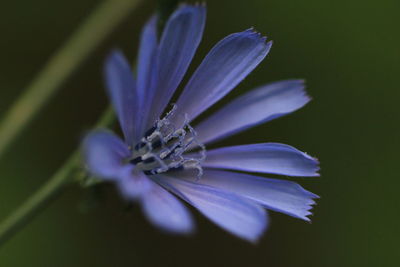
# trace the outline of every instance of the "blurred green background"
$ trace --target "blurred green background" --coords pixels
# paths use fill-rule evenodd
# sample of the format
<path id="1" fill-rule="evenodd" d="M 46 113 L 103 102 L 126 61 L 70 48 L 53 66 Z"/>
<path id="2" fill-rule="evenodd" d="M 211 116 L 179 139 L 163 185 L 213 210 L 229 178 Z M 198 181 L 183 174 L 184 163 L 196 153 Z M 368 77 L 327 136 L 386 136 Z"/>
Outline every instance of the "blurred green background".
<path id="1" fill-rule="evenodd" d="M 196 235 L 185 238 L 163 234 L 146 222 L 137 206 L 129 210 L 111 186 L 101 186 L 91 191 L 72 186 L 41 213 L 26 227 L 0 249 L 0 267 L 32 266 L 251 266 L 399 266 L 399 202 L 397 198 L 400 181 L 398 173 L 399 129 L 399 96 L 398 82 L 400 55 L 399 14 L 400 4 L 398 0 L 373 1 L 369 0 L 304 0 L 248 0 L 244 1 L 209 0 L 206 33 L 192 67 L 197 65 L 212 45 L 229 33 L 240 31 L 252 26 L 275 41 L 268 57 L 224 102 L 262 83 L 289 78 L 305 78 L 313 101 L 300 111 L 230 138 L 225 144 L 273 141 L 290 144 L 319 158 L 322 166 L 322 177 L 295 179 L 308 189 L 322 196 L 314 210 L 313 223 L 309 224 L 280 214 L 272 213 L 271 227 L 256 247 L 226 233 L 195 212 L 199 228 Z M 101 72 L 105 55 L 113 47 L 121 47 L 133 62 L 135 58 L 140 27 L 156 7 L 154 1 L 145 1 L 74 74 L 0 160 L 0 220 L 4 218 L 45 182 L 61 165 L 107 105 Z M 77 1 L 4 1 L 0 13 L 0 30 L 2 34 L 0 45 L 0 115 L 4 114 L 45 63 L 100 1 L 95 0 Z"/>

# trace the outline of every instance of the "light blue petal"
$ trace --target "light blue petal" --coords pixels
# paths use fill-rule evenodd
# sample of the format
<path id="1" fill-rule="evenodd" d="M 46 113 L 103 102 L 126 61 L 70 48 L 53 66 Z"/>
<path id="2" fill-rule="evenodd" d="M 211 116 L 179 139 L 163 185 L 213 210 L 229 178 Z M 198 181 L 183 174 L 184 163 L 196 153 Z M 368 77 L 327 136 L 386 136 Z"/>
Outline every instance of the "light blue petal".
<path id="1" fill-rule="evenodd" d="M 251 72 L 265 57 L 269 51 L 272 43 L 265 43 L 266 38 L 250 29 L 243 32 L 232 34 L 221 41 L 209 52 L 188 83 L 179 99 L 178 98 L 177 104 L 179 111 L 188 115 L 189 120 L 193 119 L 227 94 Z M 174 124 L 179 126 L 179 121 Z"/>
<path id="2" fill-rule="evenodd" d="M 158 71 L 157 84 L 151 107 L 152 110 L 149 117 L 149 128 L 161 114 L 170 100 L 173 94 L 183 78 L 201 40 L 204 28 L 206 16 L 206 10 L 204 6 L 199 5 L 195 6 L 187 5 L 181 5 L 171 16 L 167 22 L 160 41 L 158 56 Z"/>
<path id="3" fill-rule="evenodd" d="M 256 242 L 265 230 L 267 226 L 268 221 L 265 210 L 255 203 L 246 199 L 222 190 L 181 180 L 182 179 L 169 178 L 165 176 L 158 176 L 157 181 L 171 191 L 179 196 L 197 209 L 209 219 L 227 231 L 239 237 L 252 242 Z"/>
<path id="4" fill-rule="evenodd" d="M 191 215 L 187 208 L 175 197 L 160 186 L 156 184 L 153 184 L 152 189 L 144 195 L 141 200 L 142 204 L 142 207 L 147 218 L 155 225 L 166 231 L 174 233 L 186 234 L 191 233 L 194 229 L 194 223 L 192 219 Z"/>
<path id="5" fill-rule="evenodd" d="M 133 165 L 127 165 L 124 169 L 124 171 L 120 174 L 120 178 L 117 183 L 118 188 L 123 197 L 128 200 L 136 200 L 148 193 L 152 188 L 154 184 L 141 170 L 135 169 Z"/>
<path id="6" fill-rule="evenodd" d="M 141 34 L 139 51 L 138 55 L 137 74 L 137 86 L 139 94 L 143 95 L 143 98 L 146 102 L 151 94 L 149 92 L 154 84 L 154 80 L 156 75 L 155 60 L 157 53 L 158 44 L 157 41 L 157 16 L 153 15 L 150 19 L 144 26 Z"/>
<path id="7" fill-rule="evenodd" d="M 137 76 L 137 83 L 138 91 L 143 97 L 142 109 L 143 115 L 138 120 L 137 126 L 138 128 L 138 135 L 142 137 L 147 128 L 147 116 L 151 110 L 152 100 L 154 96 L 157 79 L 157 60 L 158 50 L 157 23 L 158 17 L 154 14 L 143 28 L 142 32 L 138 56 Z"/>
<path id="8" fill-rule="evenodd" d="M 207 151 L 207 157 L 202 165 L 206 167 L 228 169 L 253 172 L 268 173 L 292 176 L 320 176 L 317 172 L 319 169 L 317 160 L 306 154 L 290 146 L 276 143 L 262 143 L 260 144 L 243 145 L 237 146 L 225 147 Z"/>
<path id="9" fill-rule="evenodd" d="M 198 140 L 203 143 L 209 143 L 236 133 L 258 124 L 263 123 L 292 112 L 304 106 L 310 99 L 306 94 L 304 90 L 304 84 L 302 80 L 288 80 L 273 83 L 260 87 L 244 95 L 239 97 L 227 105 L 195 127 Z"/>
<path id="10" fill-rule="evenodd" d="M 123 160 L 129 156 L 129 151 L 127 147 L 120 138 L 109 132 L 103 131 L 93 131 L 83 140 L 83 152 L 86 164 L 89 170 L 93 175 L 106 179 L 115 179 L 119 177 L 124 168 Z"/>
<path id="11" fill-rule="evenodd" d="M 265 178 L 241 173 L 216 170 L 205 169 L 201 179 L 197 179 L 196 175 L 191 172 L 177 172 L 170 175 L 179 175 L 178 177 L 186 180 L 193 181 L 197 183 L 217 188 L 243 196 L 260 204 L 269 209 L 280 212 L 308 221 L 311 220 L 306 216 L 311 215 L 312 204 L 315 204 L 314 198 L 318 198 L 318 196 L 304 189 L 298 184 L 294 182 L 285 180 Z"/>
<path id="12" fill-rule="evenodd" d="M 105 69 L 105 76 L 108 92 L 115 110 L 127 144 L 131 145 L 135 142 L 138 141 L 134 131 L 137 129 L 135 122 L 137 122 L 136 118 L 139 117 L 140 103 L 140 96 L 137 94 L 135 81 L 130 67 L 127 61 L 120 51 L 113 51 L 106 60 Z"/>

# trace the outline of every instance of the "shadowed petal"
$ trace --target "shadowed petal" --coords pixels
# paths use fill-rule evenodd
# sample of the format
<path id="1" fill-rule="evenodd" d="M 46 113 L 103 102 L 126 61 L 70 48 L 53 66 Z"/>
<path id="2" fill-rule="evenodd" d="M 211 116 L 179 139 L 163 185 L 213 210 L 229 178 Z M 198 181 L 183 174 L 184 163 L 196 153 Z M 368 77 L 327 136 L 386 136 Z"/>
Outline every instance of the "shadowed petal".
<path id="1" fill-rule="evenodd" d="M 131 68 L 122 53 L 118 51 L 113 51 L 106 60 L 105 71 L 106 84 L 110 98 L 115 110 L 127 144 L 131 145 L 138 140 L 135 136 L 135 131 L 137 128 L 135 124 L 136 119 L 139 115 L 139 105 L 141 100 L 139 95 L 137 95 L 135 82 L 133 77 Z"/>
<path id="2" fill-rule="evenodd" d="M 307 221 L 311 221 L 307 216 L 311 214 L 310 210 L 315 202 L 312 198 L 318 198 L 318 196 L 304 189 L 298 184 L 294 182 L 283 180 L 266 178 L 240 173 L 216 170 L 205 169 L 202 178 L 197 180 L 196 176 L 191 172 L 179 172 L 170 175 L 176 175 L 180 178 L 217 188 L 240 195 L 257 202 L 267 208 L 276 211 L 284 213 Z"/>
<path id="3" fill-rule="evenodd" d="M 271 46 L 272 42 L 266 43 L 265 38 L 252 30 L 246 30 L 246 31 L 230 35 L 218 43 L 208 54 L 191 78 L 177 102 L 177 106 L 181 113 L 187 113 L 189 120 L 193 119 L 227 94 L 253 70 L 266 56 Z M 179 125 L 179 122 L 174 124 Z"/>
<path id="4" fill-rule="evenodd" d="M 120 138 L 109 132 L 103 131 L 95 131 L 88 134 L 83 143 L 83 151 L 86 163 L 91 173 L 101 178 L 110 179 L 118 178 L 123 170 L 124 169 L 123 160 L 128 157 L 130 153 L 125 143 Z"/>
<path id="5" fill-rule="evenodd" d="M 237 236 L 252 242 L 255 242 L 265 230 L 268 222 L 265 210 L 257 204 L 233 194 L 218 189 L 181 180 L 164 176 L 159 176 L 156 181 L 161 184 L 196 208 L 208 218 L 219 226 Z"/>
<path id="6" fill-rule="evenodd" d="M 143 195 L 142 200 L 142 207 L 147 217 L 152 223 L 166 231 L 175 233 L 188 234 L 194 230 L 194 223 L 190 214 L 187 208 L 175 197 L 160 186 L 154 183 L 150 191 Z"/>
<path id="7" fill-rule="evenodd" d="M 195 6 L 187 5 L 181 5 L 171 16 L 166 25 L 161 38 L 158 55 L 158 71 L 157 84 L 153 98 L 152 111 L 149 120 L 149 124 L 152 124 L 160 116 L 186 72 L 189 65 L 201 40 L 204 28 L 206 15 L 206 10 L 204 6 L 199 5 Z M 153 125 L 147 125 L 149 128 Z"/>
<path id="8" fill-rule="evenodd" d="M 276 143 L 262 143 L 260 144 L 243 145 L 237 146 L 225 147 L 208 151 L 206 159 L 202 165 L 207 167 L 238 170 L 255 172 L 278 174 L 292 176 L 320 176 L 317 172 L 319 169 L 317 160 L 302 152 L 290 146 Z"/>
<path id="9" fill-rule="evenodd" d="M 304 83 L 300 80 L 287 80 L 266 85 L 252 91 L 236 99 L 232 102 L 219 110 L 204 121 L 196 126 L 197 137 L 200 142 L 207 143 L 236 133 L 258 124 L 263 123 L 292 112 L 304 106 L 310 99 L 306 94 L 304 90 Z"/>

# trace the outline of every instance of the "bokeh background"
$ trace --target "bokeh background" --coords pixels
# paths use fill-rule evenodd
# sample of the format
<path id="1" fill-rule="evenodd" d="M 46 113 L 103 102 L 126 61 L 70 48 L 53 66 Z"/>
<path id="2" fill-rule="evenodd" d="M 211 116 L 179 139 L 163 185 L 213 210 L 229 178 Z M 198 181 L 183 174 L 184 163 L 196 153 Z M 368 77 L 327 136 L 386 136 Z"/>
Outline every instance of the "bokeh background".
<path id="1" fill-rule="evenodd" d="M 268 57 L 225 101 L 267 82 L 289 78 L 305 78 L 313 101 L 300 111 L 230 138 L 225 144 L 273 141 L 290 144 L 319 158 L 322 166 L 322 177 L 293 179 L 322 197 L 315 208 L 312 224 L 275 213 L 271 214 L 272 226 L 256 247 L 224 232 L 195 212 L 198 223 L 198 233 L 192 237 L 180 237 L 163 234 L 146 222 L 137 206 L 127 207 L 110 185 L 88 189 L 71 186 L 28 225 L 0 249 L 0 266 L 8 267 L 79 266 L 315 266 L 399 266 L 399 148 L 399 102 L 400 92 L 398 84 L 400 55 L 399 14 L 400 4 L 399 0 L 303 0 L 245 0 L 209 0 L 208 17 L 204 38 L 191 70 L 198 64 L 212 45 L 229 33 L 240 31 L 252 26 L 275 41 Z M 101 72 L 104 57 L 111 48 L 120 46 L 133 62 L 136 52 L 140 27 L 155 8 L 155 1 L 144 2 L 72 76 L 0 160 L 0 220 L 4 218 L 45 182 L 62 164 L 107 105 Z M 45 63 L 99 2 L 98 0 L 72 1 L 37 0 L 33 1 L 3 1 L 0 13 L 0 95 L 0 117 L 7 110 Z"/>

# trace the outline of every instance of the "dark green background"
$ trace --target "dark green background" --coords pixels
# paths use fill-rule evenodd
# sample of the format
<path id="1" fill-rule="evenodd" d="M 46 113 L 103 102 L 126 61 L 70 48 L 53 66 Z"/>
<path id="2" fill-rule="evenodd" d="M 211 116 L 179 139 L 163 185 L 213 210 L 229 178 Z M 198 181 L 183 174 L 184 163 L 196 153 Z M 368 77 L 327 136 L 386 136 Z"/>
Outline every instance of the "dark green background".
<path id="1" fill-rule="evenodd" d="M 314 101 L 298 112 L 228 139 L 225 144 L 273 141 L 288 143 L 319 158 L 322 166 L 322 177 L 296 179 L 309 189 L 322 196 L 315 209 L 312 224 L 273 212 L 271 227 L 256 247 L 224 232 L 197 214 L 198 232 L 194 237 L 187 238 L 165 235 L 146 222 L 137 206 L 129 211 L 111 186 L 102 186 L 94 193 L 76 186 L 70 188 L 31 223 L 0 249 L 0 266 L 8 267 L 31 266 L 260 266 L 399 266 L 399 163 L 399 100 L 400 92 L 398 84 L 400 2 L 396 0 L 373 1 L 369 0 L 285 0 L 250 0 L 242 1 L 208 1 L 208 18 L 204 38 L 194 64 L 198 63 L 212 45 L 229 33 L 240 31 L 252 26 L 275 41 L 268 57 L 227 99 L 266 82 L 289 78 L 305 78 Z M 115 46 L 122 48 L 132 61 L 136 52 L 139 28 L 154 9 L 154 2 L 146 1 L 141 7 L 124 22 L 73 76 L 0 160 L 0 220 L 4 218 L 51 176 L 75 148 L 107 104 L 101 74 L 103 60 L 108 51 Z M 94 0 L 76 1 L 3 1 L 0 13 L 0 89 L 0 115 L 4 113 L 56 50 L 99 2 Z M 100 196 L 100 202 L 89 202 L 93 195 Z"/>

